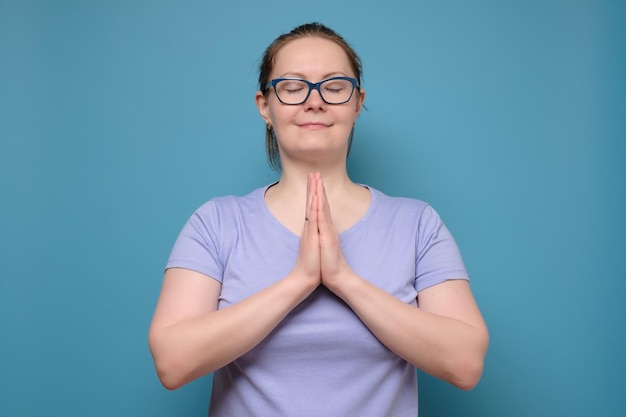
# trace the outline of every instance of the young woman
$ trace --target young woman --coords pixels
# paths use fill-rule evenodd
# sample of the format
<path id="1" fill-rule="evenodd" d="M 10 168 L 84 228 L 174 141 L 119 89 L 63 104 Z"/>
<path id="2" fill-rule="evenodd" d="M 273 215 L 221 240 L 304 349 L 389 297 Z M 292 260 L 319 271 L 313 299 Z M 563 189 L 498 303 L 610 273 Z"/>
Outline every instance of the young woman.
<path id="1" fill-rule="evenodd" d="M 341 36 L 319 23 L 302 25 L 276 39 L 266 50 L 262 61 L 256 103 L 267 128 L 266 137 L 270 163 L 281 172 L 279 182 L 255 190 L 246 196 L 216 198 L 201 206 L 187 222 L 174 246 L 166 268 L 163 286 L 150 330 L 149 343 L 159 377 L 164 386 L 172 390 L 214 371 L 209 416 L 417 416 L 416 367 L 462 389 L 472 389 L 480 378 L 488 342 L 487 329 L 470 290 L 467 274 L 454 240 L 433 208 L 418 200 L 389 197 L 375 189 L 351 181 L 345 168 L 354 126 L 366 96 L 360 85 L 361 61 Z"/>

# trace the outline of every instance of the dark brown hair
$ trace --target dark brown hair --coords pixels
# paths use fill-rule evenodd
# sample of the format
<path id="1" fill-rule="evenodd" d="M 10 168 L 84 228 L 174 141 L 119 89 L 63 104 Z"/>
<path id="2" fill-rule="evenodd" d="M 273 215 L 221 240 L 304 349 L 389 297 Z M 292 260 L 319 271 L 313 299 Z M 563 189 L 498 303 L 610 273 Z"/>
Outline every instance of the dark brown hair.
<path id="1" fill-rule="evenodd" d="M 301 25 L 288 32 L 281 35 L 272 42 L 267 48 L 263 54 L 259 68 L 259 90 L 267 97 L 269 89 L 266 87 L 270 80 L 269 78 L 274 66 L 276 56 L 279 50 L 288 43 L 294 40 L 309 37 L 317 37 L 333 41 L 343 49 L 347 56 L 359 86 L 361 85 L 362 65 L 361 60 L 352 47 L 336 32 L 321 23 L 314 22 Z M 266 149 L 270 167 L 279 172 L 281 169 L 278 147 L 275 135 L 272 127 L 268 126 L 266 130 Z M 352 139 L 352 133 L 351 133 L 348 146 L 349 151 Z"/>

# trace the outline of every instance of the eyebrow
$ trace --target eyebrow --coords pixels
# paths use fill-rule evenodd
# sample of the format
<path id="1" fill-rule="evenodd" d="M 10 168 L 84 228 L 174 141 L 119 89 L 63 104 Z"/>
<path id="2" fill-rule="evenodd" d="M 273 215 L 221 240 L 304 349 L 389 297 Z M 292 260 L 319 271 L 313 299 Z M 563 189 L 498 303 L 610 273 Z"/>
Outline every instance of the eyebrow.
<path id="1" fill-rule="evenodd" d="M 307 79 L 307 77 L 303 74 L 301 73 L 287 72 L 278 76 L 277 78 L 296 78 Z M 321 80 L 327 79 L 336 76 L 349 76 L 341 71 L 337 71 L 335 72 L 328 73 L 323 76 L 322 76 Z"/>

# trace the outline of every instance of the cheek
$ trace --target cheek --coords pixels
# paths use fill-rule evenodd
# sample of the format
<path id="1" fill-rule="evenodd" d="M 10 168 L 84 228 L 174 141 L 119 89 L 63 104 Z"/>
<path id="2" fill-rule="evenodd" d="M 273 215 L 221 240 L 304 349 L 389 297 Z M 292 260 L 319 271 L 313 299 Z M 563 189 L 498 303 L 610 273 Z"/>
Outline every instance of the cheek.
<path id="1" fill-rule="evenodd" d="M 270 104 L 269 108 L 270 110 L 270 116 L 272 120 L 274 125 L 279 125 L 287 123 L 292 120 L 293 120 L 297 113 L 297 106 L 287 106 L 280 104 Z"/>
<path id="2" fill-rule="evenodd" d="M 356 106 L 350 106 L 344 109 L 346 110 L 341 113 L 341 120 L 345 122 L 347 124 L 353 124 L 356 122 L 358 115 L 358 105 Z"/>

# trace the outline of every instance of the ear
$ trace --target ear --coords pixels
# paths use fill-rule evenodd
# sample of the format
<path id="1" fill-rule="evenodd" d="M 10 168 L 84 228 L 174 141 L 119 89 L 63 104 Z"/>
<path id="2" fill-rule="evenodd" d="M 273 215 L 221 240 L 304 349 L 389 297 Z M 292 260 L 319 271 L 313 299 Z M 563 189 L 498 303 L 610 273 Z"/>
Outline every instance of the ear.
<path id="1" fill-rule="evenodd" d="M 271 123 L 271 118 L 269 108 L 269 103 L 267 98 L 261 91 L 257 91 L 255 97 L 257 108 L 261 116 L 266 124 Z"/>
<path id="2" fill-rule="evenodd" d="M 360 88 L 358 96 L 358 99 L 356 103 L 356 108 L 355 121 L 358 117 L 363 107 L 366 95 L 366 94 L 365 90 L 361 89 Z"/>

